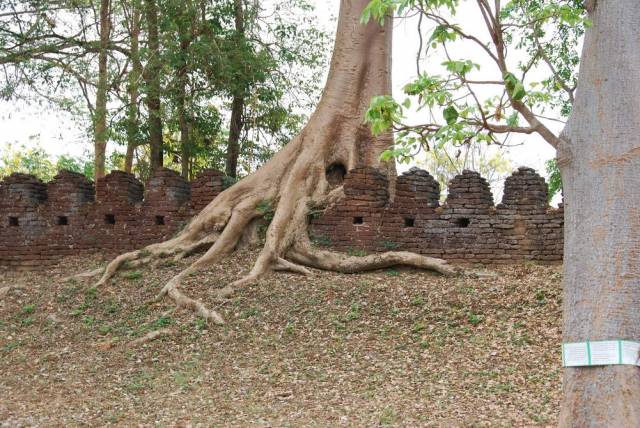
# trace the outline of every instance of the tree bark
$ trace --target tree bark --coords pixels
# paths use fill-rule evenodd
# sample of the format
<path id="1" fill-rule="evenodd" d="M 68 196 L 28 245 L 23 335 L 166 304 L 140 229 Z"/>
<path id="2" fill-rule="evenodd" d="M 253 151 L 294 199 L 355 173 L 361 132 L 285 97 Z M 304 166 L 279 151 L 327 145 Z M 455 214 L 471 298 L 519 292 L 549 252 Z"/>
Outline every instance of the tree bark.
<path id="1" fill-rule="evenodd" d="M 226 175 L 235 178 L 237 175 L 237 166 L 240 149 L 240 138 L 243 126 L 244 96 L 242 89 L 237 89 L 233 95 L 229 132 L 229 137 L 226 156 Z M 239 43 L 242 43 L 245 37 L 244 13 L 242 0 L 234 0 L 234 9 L 236 37 Z"/>
<path id="2" fill-rule="evenodd" d="M 135 149 L 138 143 L 137 139 L 138 133 L 138 109 L 139 81 L 142 75 L 142 65 L 140 61 L 139 48 L 139 43 L 141 12 L 137 1 L 132 1 L 131 11 L 130 56 L 132 65 L 132 69 L 128 77 L 129 83 L 128 91 L 129 93 L 129 103 L 127 115 L 127 148 L 125 158 L 125 171 L 131 174 L 133 166 L 133 158 Z"/>
<path id="3" fill-rule="evenodd" d="M 96 180 L 105 176 L 106 151 L 107 141 L 107 97 L 108 75 L 107 51 L 110 37 L 110 0 L 101 0 L 100 5 L 100 42 L 98 80 L 96 96 L 95 123 L 95 141 L 94 145 L 95 155 L 95 178 Z"/>
<path id="4" fill-rule="evenodd" d="M 579 90 L 572 115 L 566 128 L 558 152 L 558 161 L 564 183 L 565 213 L 564 313 L 564 342 L 578 342 L 614 339 L 640 340 L 640 102 L 640 91 L 638 42 L 640 38 L 640 10 L 635 0 L 613 0 L 602 4 L 589 3 L 593 25 L 586 33 L 580 72 Z M 584 368 L 565 368 L 564 373 L 564 396 L 560 418 L 560 427 L 640 427 L 640 368 L 632 366 L 605 366 Z"/>
<path id="5" fill-rule="evenodd" d="M 162 128 L 160 95 L 161 89 L 160 74 L 161 68 L 159 56 L 158 11 L 156 0 L 145 0 L 145 13 L 146 17 L 149 57 L 148 63 L 145 72 L 145 80 L 147 88 L 146 102 L 148 111 L 149 134 L 150 144 L 151 170 L 153 171 L 163 166 L 163 150 L 162 145 L 163 141 Z"/>
<path id="6" fill-rule="evenodd" d="M 372 96 L 391 95 L 391 18 L 382 27 L 374 22 L 362 26 L 358 20 L 369 0 L 342 0 L 333 57 L 326 86 L 318 106 L 302 132 L 258 170 L 221 193 L 190 222 L 179 235 L 169 241 L 149 246 L 144 249 L 121 255 L 108 265 L 97 286 L 106 284 L 122 266 L 136 267 L 161 257 L 183 257 L 196 251 L 208 248 L 205 254 L 169 281 L 161 291 L 161 296 L 169 296 L 180 306 L 188 307 L 213 323 L 223 323 L 219 315 L 181 293 L 180 284 L 186 277 L 215 262 L 236 248 L 255 222 L 264 216 L 266 207 L 273 207 L 273 216 L 266 233 L 265 243 L 251 271 L 244 277 L 217 291 L 218 296 L 226 298 L 234 289 L 255 281 L 270 271 L 285 269 L 304 274 L 309 271 L 288 259 L 323 269 L 354 272 L 394 265 L 406 265 L 429 269 L 445 274 L 451 274 L 455 271 L 442 260 L 405 252 L 392 252 L 360 259 L 314 250 L 306 230 L 310 207 L 318 207 L 337 202 L 343 196 L 342 187 L 332 188 L 325 175 L 329 166 L 339 164 L 348 170 L 358 167 L 375 167 L 395 179 L 395 164 L 380 162 L 380 155 L 393 141 L 390 133 L 374 136 L 363 119 Z"/>

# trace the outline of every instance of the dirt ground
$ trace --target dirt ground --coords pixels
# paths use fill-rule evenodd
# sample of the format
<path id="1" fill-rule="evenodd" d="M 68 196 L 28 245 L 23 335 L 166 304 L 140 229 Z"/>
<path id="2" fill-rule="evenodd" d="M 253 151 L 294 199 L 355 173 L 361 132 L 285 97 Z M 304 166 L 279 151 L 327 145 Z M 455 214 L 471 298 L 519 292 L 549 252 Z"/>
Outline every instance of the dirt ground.
<path id="1" fill-rule="evenodd" d="M 185 291 L 218 309 L 228 323 L 224 327 L 209 326 L 189 312 L 174 309 L 170 301 L 152 302 L 163 283 L 191 260 L 121 273 L 116 281 L 101 289 L 92 288 L 91 281 L 62 281 L 67 276 L 102 265 L 101 256 L 67 258 L 59 267 L 40 273 L 0 271 L 0 287 L 14 286 L 4 298 L 0 297 L 0 426 L 318 427 L 337 426 L 554 426 L 560 397 L 561 279 L 560 266 L 541 266 L 528 263 L 502 268 L 470 268 L 493 273 L 479 278 L 466 277 L 444 278 L 427 272 L 393 269 L 354 276 L 315 271 L 308 278 L 292 274 L 273 274 L 222 303 L 213 301 L 207 291 L 222 286 L 248 270 L 256 252 L 242 252 L 190 279 Z M 132 341 L 160 328 L 170 334 L 142 345 L 132 345 Z"/>

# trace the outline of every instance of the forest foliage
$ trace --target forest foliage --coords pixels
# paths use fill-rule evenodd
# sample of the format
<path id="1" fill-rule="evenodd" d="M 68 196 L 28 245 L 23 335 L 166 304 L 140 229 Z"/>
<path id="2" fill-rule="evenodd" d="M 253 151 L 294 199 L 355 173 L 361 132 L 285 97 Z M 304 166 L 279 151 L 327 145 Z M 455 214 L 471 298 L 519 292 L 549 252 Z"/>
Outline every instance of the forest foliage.
<path id="1" fill-rule="evenodd" d="M 203 168 L 225 169 L 228 156 L 235 156 L 235 174 L 244 175 L 256 169 L 298 132 L 311 108 L 317 101 L 326 67 L 330 36 L 315 24 L 313 5 L 307 0 L 257 2 L 246 0 L 60 0 L 53 1 L 29 0 L 19 2 L 0 0 L 0 100 L 44 104 L 69 113 L 86 132 L 88 141 L 96 141 L 96 150 L 87 145 L 87 159 L 78 159 L 74 167 L 92 176 L 96 165 L 131 170 L 144 180 L 155 167 L 162 165 L 181 171 L 185 178 L 190 178 Z M 47 167 L 37 168 L 30 161 L 45 155 L 40 149 L 21 151 L 18 146 L 5 154 L 4 170 L 21 169 L 47 176 Z M 238 153 L 229 153 L 232 105 L 239 100 L 241 105 L 236 118 Z M 108 148 L 100 161 L 99 139 L 105 139 Z M 155 165 L 151 160 L 152 150 L 159 150 L 162 158 Z M 106 69 L 101 69 L 101 56 L 106 55 Z M 101 119 L 106 123 L 106 131 L 100 131 Z M 162 138 L 154 143 L 154 131 Z M 101 107 L 101 95 L 107 104 Z"/>

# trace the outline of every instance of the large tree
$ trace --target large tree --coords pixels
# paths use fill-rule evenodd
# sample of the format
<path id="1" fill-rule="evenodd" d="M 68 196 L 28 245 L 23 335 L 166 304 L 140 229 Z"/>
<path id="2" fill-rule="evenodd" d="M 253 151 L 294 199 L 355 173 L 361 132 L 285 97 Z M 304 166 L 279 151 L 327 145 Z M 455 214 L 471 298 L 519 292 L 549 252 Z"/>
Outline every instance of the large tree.
<path id="1" fill-rule="evenodd" d="M 591 1 L 586 4 L 593 24 L 586 34 L 580 71 L 579 88 L 571 117 L 560 138 L 557 157 L 564 184 L 565 212 L 564 315 L 564 341 L 569 342 L 609 339 L 640 340 L 640 176 L 640 78 L 640 54 L 637 47 L 640 36 L 640 10 L 632 0 Z M 640 368 L 631 366 L 605 366 L 599 367 L 565 369 L 563 405 L 560 420 L 561 426 L 587 426 L 640 427 Z"/>
<path id="2" fill-rule="evenodd" d="M 207 247 L 206 253 L 185 270 L 170 280 L 161 291 L 161 295 L 169 295 L 178 305 L 189 307 L 205 318 L 217 323 L 223 323 L 220 315 L 180 292 L 180 284 L 184 278 L 213 263 L 234 250 L 243 239 L 250 235 L 259 221 L 268 213 L 271 218 L 262 250 L 249 275 L 215 291 L 221 297 L 228 296 L 235 289 L 255 281 L 271 270 L 289 270 L 305 274 L 309 271 L 302 265 L 344 272 L 354 272 L 400 264 L 435 270 L 445 274 L 454 272 L 445 261 L 407 252 L 393 252 L 362 257 L 349 256 L 315 248 L 310 241 L 307 230 L 309 211 L 338 199 L 343 195 L 342 187 L 331 188 L 325 173 L 338 165 L 347 170 L 366 166 L 378 168 L 391 178 L 395 178 L 395 163 L 381 162 L 380 155 L 393 142 L 390 133 L 373 135 L 363 120 L 370 98 L 391 94 L 391 49 L 392 31 L 390 18 L 382 27 L 373 22 L 361 26 L 360 16 L 368 0 L 342 0 L 333 56 L 326 85 L 316 110 L 303 130 L 265 165 L 222 193 L 197 215 L 177 237 L 118 257 L 108 265 L 98 285 L 106 284 L 122 266 L 138 266 L 160 257 L 182 257 Z"/>

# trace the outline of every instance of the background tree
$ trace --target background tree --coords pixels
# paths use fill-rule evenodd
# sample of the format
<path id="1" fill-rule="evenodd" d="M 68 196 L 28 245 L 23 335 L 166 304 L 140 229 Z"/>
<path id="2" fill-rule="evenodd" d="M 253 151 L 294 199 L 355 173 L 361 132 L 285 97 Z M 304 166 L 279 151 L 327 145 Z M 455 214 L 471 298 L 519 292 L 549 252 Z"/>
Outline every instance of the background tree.
<path id="1" fill-rule="evenodd" d="M 491 187 L 495 189 L 512 170 L 512 166 L 501 147 L 492 147 L 493 151 L 484 144 L 466 144 L 459 147 L 451 145 L 445 145 L 436 150 L 426 151 L 424 160 L 418 162 L 419 166 L 430 172 L 439 183 L 441 191 L 441 198 L 444 202 L 448 189 L 448 184 L 455 176 L 461 174 L 465 170 L 470 170 L 478 172 L 485 178 Z"/>

